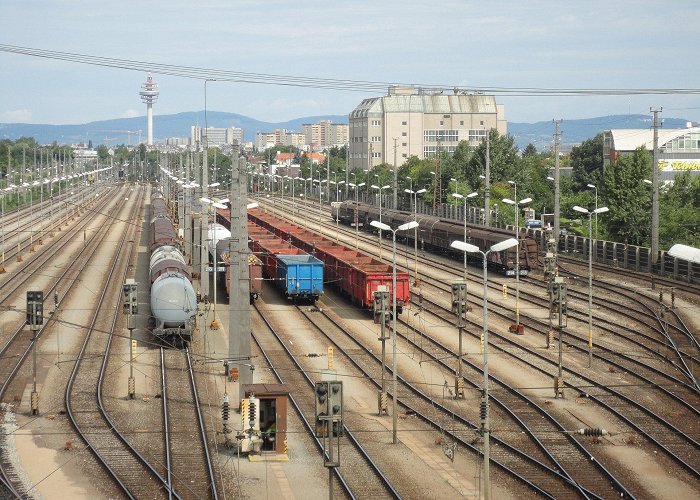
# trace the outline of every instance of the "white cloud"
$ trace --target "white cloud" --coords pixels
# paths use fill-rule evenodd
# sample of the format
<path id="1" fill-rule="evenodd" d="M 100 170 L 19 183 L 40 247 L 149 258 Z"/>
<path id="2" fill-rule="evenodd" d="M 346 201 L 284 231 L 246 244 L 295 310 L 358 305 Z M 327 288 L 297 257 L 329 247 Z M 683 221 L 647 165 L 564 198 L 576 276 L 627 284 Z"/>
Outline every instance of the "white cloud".
<path id="1" fill-rule="evenodd" d="M 32 117 L 31 111 L 24 109 L 17 110 L 11 110 L 0 113 L 0 122 L 11 123 L 29 123 Z"/>
<path id="2" fill-rule="evenodd" d="M 131 118 L 141 116 L 141 112 L 140 114 L 137 110 L 132 109 L 128 109 L 120 116 L 123 118 Z"/>

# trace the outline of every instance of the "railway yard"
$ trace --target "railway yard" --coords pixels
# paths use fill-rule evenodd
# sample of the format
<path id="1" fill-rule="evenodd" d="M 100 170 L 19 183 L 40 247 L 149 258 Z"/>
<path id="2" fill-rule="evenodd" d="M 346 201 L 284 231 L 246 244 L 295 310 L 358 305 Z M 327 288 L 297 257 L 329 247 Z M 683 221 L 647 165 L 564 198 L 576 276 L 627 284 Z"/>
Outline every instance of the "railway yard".
<path id="1" fill-rule="evenodd" d="M 239 409 L 237 378 L 224 368 L 230 329 L 226 271 L 209 281 L 210 296 L 192 305 L 193 323 L 184 340 L 154 335 L 154 330 L 167 331 L 169 322 L 152 316 L 150 289 L 174 274 L 169 263 L 154 274 L 153 245 L 179 245 L 153 219 L 151 200 L 162 195 L 150 184 L 104 182 L 5 213 L 1 223 L 4 273 L 0 274 L 0 498 L 328 498 L 330 481 L 334 498 L 480 498 L 486 485 L 494 498 L 699 498 L 700 486 L 700 285 L 602 266 L 594 267 L 590 333 L 587 261 L 560 255 L 558 272 L 569 287 L 562 341 L 550 323 L 550 305 L 543 273 L 544 249 L 526 254 L 529 273 L 521 273 L 516 306 L 515 278 L 490 267 L 486 288 L 480 261 L 463 268 L 463 253 L 431 249 L 396 233 L 397 299 L 400 305 L 394 334 L 373 316 L 372 301 L 358 285 L 392 273 L 392 233 L 360 230 L 333 218 L 330 205 L 278 197 L 250 197 L 251 245 L 263 267 L 264 287 L 240 299 L 251 306 L 252 358 L 237 369 L 252 370 L 254 384 L 286 389 L 284 450 L 243 453 L 239 441 L 248 413 Z M 332 371 L 342 383 L 344 433 L 338 438 L 339 467 L 325 468 L 323 440 L 315 436 L 315 385 Z M 284 273 L 302 272 L 302 263 L 322 264 L 325 279 L 307 292 L 275 282 L 283 263 Z M 485 486 L 483 432 L 484 349 L 489 357 L 490 479 Z M 36 332 L 27 325 L 26 292 L 43 291 L 43 322 Z M 180 258 L 166 250 L 198 293 L 199 271 L 191 267 L 187 232 Z M 453 311 L 452 284 L 467 277 L 467 312 L 460 318 Z M 139 284 L 133 314 L 123 314 L 123 285 L 130 279 Z M 364 269 L 362 277 L 347 273 L 329 259 L 340 256 Z M 488 322 L 485 328 L 482 312 L 484 289 L 488 289 Z M 228 210 L 219 210 L 217 218 L 228 231 Z M 511 330 L 518 309 L 522 335 Z"/>

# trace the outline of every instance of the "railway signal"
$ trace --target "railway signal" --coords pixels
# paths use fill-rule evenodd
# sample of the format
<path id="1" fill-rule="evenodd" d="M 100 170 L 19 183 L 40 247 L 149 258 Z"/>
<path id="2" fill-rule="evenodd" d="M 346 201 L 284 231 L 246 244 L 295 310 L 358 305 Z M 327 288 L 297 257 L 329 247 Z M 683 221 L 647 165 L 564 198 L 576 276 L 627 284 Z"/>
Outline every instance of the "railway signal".
<path id="1" fill-rule="evenodd" d="M 38 338 L 36 333 L 40 330 L 43 323 L 43 291 L 27 291 L 26 296 L 26 321 L 32 332 L 33 371 L 33 383 L 30 401 L 31 401 L 31 415 L 38 415 L 38 394 L 36 384 L 37 363 L 36 342 Z"/>
<path id="2" fill-rule="evenodd" d="M 455 399 L 459 399 L 464 398 L 464 381 L 462 375 L 462 336 L 464 325 L 464 318 L 468 310 L 467 299 L 467 283 L 464 281 L 457 281 L 452 283 L 451 287 L 452 297 L 452 312 L 457 315 L 458 324 L 459 346 L 458 350 L 457 367 L 454 385 L 455 391 Z"/>
<path id="3" fill-rule="evenodd" d="M 389 316 L 390 299 L 388 287 L 380 285 L 374 293 L 373 310 L 374 322 L 381 324 L 379 339 L 382 345 L 381 389 L 378 395 L 378 412 L 379 416 L 388 414 L 388 401 L 386 389 L 386 364 L 385 360 L 386 352 L 386 341 L 388 337 L 386 334 L 386 326 Z"/>
<path id="4" fill-rule="evenodd" d="M 563 366 L 563 330 L 567 323 L 567 285 L 563 277 L 556 276 L 549 284 L 550 300 L 551 307 L 550 312 L 550 316 L 555 311 L 558 315 L 558 328 L 557 326 L 559 349 L 558 374 L 554 380 L 554 384 L 555 398 L 564 397 Z"/>
<path id="5" fill-rule="evenodd" d="M 329 491 L 332 495 L 333 468 L 340 466 L 340 438 L 343 434 L 343 381 L 334 380 L 317 382 L 314 389 L 316 414 L 315 429 L 316 436 L 323 439 L 323 448 L 324 466 L 329 469 Z"/>
<path id="6" fill-rule="evenodd" d="M 127 329 L 129 330 L 130 348 L 130 356 L 129 360 L 130 370 L 130 374 L 128 380 L 128 395 L 130 399 L 134 399 L 135 395 L 135 379 L 133 373 L 133 363 L 135 356 L 135 342 L 133 338 L 133 331 L 135 327 L 135 322 L 134 315 L 138 314 L 138 284 L 130 278 L 125 281 L 122 288 L 123 294 L 123 311 L 127 316 Z"/>

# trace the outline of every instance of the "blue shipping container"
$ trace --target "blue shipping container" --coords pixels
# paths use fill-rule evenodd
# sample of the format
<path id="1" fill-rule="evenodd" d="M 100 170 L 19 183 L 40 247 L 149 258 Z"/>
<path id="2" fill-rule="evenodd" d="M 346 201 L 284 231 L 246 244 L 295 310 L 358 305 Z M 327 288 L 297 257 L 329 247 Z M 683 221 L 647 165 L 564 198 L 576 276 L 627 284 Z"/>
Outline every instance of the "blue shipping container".
<path id="1" fill-rule="evenodd" d="M 323 262 L 316 258 L 310 255 L 278 255 L 277 278 L 277 283 L 288 298 L 309 300 L 315 302 L 323 293 Z"/>

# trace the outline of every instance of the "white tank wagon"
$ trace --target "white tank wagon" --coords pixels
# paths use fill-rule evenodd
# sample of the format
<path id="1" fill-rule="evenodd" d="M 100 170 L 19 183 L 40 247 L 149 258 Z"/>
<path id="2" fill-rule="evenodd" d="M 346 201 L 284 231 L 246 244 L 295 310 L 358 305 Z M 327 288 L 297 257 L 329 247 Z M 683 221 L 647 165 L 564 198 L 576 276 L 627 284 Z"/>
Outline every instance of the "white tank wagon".
<path id="1" fill-rule="evenodd" d="M 153 330 L 154 335 L 161 338 L 189 340 L 192 334 L 194 318 L 197 312 L 197 297 L 192 284 L 192 279 L 177 241 L 172 238 L 155 238 L 151 247 L 151 254 L 149 264 L 149 271 L 151 286 L 151 313 L 155 322 Z M 151 219 L 151 228 L 152 234 L 161 234 L 165 228 L 170 233 L 175 234 L 174 227 L 171 220 L 165 214 Z M 156 204 L 161 203 L 156 199 Z"/>

